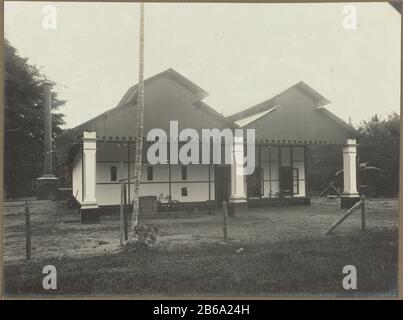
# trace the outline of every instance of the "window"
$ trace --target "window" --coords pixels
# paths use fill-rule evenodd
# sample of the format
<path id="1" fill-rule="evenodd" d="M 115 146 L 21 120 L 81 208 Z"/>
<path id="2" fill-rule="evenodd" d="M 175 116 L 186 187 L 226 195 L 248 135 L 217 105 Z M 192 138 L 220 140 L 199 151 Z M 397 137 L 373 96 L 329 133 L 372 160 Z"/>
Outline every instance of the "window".
<path id="1" fill-rule="evenodd" d="M 298 168 L 293 168 L 293 194 L 299 194 L 299 172 Z"/>
<path id="2" fill-rule="evenodd" d="M 186 166 L 182 166 L 181 170 L 181 174 L 182 180 L 187 180 L 187 168 Z"/>
<path id="3" fill-rule="evenodd" d="M 153 179 L 153 168 L 152 166 L 148 166 L 147 169 L 147 179 L 148 181 L 152 181 Z"/>
<path id="4" fill-rule="evenodd" d="M 111 176 L 111 181 L 117 181 L 117 167 L 115 166 L 111 166 L 111 172 L 110 170 Z"/>
<path id="5" fill-rule="evenodd" d="M 182 187 L 181 190 L 181 195 L 184 197 L 188 196 L 188 188 L 186 187 Z"/>

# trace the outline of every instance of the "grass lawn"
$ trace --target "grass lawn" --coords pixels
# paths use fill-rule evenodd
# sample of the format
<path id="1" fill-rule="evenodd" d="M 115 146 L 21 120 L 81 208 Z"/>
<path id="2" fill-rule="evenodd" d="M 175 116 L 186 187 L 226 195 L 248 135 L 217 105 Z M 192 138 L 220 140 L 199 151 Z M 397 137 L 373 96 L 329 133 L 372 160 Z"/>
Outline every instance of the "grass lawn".
<path id="1" fill-rule="evenodd" d="M 204 214 L 165 218 L 140 217 L 140 223 L 158 227 L 159 248 L 154 250 L 140 253 L 123 253 L 119 244 L 119 220 L 104 218 L 100 224 L 81 225 L 76 211 L 69 211 L 52 202 L 34 201 L 30 203 L 32 232 L 32 261 L 25 262 L 25 236 L 23 208 L 15 203 L 6 204 L 4 219 L 4 275 L 6 296 L 20 296 L 47 295 L 54 296 L 77 295 L 131 295 L 188 296 L 192 295 L 251 296 L 296 295 L 353 296 L 395 295 L 397 283 L 398 199 L 367 199 L 367 231 L 362 234 L 359 209 L 336 229 L 334 235 L 323 237 L 322 232 L 344 213 L 340 208 L 340 199 L 313 198 L 311 206 L 293 207 L 250 208 L 248 213 L 228 218 L 228 232 L 230 241 L 225 245 L 221 244 L 222 236 L 222 216 L 220 211 Z M 42 268 L 49 263 L 57 268 L 58 290 L 50 292 L 42 289 Z M 357 269 L 358 289 L 346 291 L 342 288 L 343 275 L 342 270 L 345 265 L 354 265 Z"/>
<path id="2" fill-rule="evenodd" d="M 46 259 L 39 261 L 5 265 L 5 296 L 29 296 L 90 295 L 183 296 L 198 295 L 211 296 L 215 295 L 234 296 L 310 295 L 333 296 L 366 296 L 395 295 L 397 291 L 397 247 L 398 235 L 396 227 L 362 232 L 309 239 L 298 239 L 273 242 L 259 242 L 240 245 L 232 241 L 225 245 L 218 242 L 205 243 L 193 248 L 180 247 L 171 250 L 157 249 L 151 251 L 135 253 L 121 252 L 91 257 L 66 257 Z M 42 267 L 52 263 L 57 269 L 58 289 L 51 291 L 42 290 Z M 358 289 L 346 291 L 342 287 L 343 274 L 342 269 L 344 265 L 354 265 L 357 269 Z M 237 253 L 241 245 L 244 250 Z"/>

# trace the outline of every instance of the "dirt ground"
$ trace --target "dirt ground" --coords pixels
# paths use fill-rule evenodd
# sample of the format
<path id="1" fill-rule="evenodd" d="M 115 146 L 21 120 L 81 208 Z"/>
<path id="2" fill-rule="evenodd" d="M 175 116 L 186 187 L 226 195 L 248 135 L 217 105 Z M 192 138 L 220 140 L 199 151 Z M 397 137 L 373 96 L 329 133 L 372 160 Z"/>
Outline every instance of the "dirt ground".
<path id="1" fill-rule="evenodd" d="M 59 207 L 56 202 L 42 201 L 29 201 L 30 208 L 32 231 L 32 260 L 37 261 L 49 258 L 96 256 L 120 251 L 119 220 L 103 219 L 100 224 L 80 225 L 78 212 Z M 340 209 L 340 199 L 314 198 L 311 206 L 255 208 L 250 208 L 247 214 L 228 218 L 228 231 L 229 241 L 242 247 L 247 245 L 279 242 L 287 240 L 309 240 L 317 238 L 325 238 L 321 233 L 345 212 Z M 187 217 L 152 218 L 148 217 L 140 217 L 140 224 L 154 225 L 159 231 L 159 248 L 165 250 L 172 250 L 184 248 L 193 248 L 210 243 L 219 243 L 222 239 L 222 213 L 218 211 L 210 214 L 198 214 L 192 213 Z M 23 202 L 6 202 L 4 210 L 4 244 L 3 257 L 5 264 L 18 264 L 24 261 L 25 255 L 25 224 Z M 388 229 L 396 229 L 398 225 L 398 199 L 379 199 L 367 199 L 366 220 L 368 233 Z M 331 237 L 357 233 L 361 232 L 361 214 L 359 209 L 339 226 Z"/>

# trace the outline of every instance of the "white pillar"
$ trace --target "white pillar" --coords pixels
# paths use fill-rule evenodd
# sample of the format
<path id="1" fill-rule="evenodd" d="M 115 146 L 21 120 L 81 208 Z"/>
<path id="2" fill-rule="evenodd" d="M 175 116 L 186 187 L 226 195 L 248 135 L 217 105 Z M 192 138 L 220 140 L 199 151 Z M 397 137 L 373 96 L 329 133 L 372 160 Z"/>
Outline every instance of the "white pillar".
<path id="1" fill-rule="evenodd" d="M 356 169 L 356 148 L 357 144 L 355 139 L 348 139 L 346 144 L 343 148 L 343 162 L 344 184 L 344 188 L 343 195 L 348 196 L 357 196 L 358 194 L 357 190 Z"/>
<path id="2" fill-rule="evenodd" d="M 247 202 L 245 194 L 244 175 L 244 166 L 243 162 L 244 156 L 244 149 L 243 136 L 239 136 L 235 135 L 233 144 L 232 153 L 231 176 L 231 195 L 229 199 L 231 210 L 234 214 L 238 211 L 243 211 L 247 210 Z"/>
<path id="3" fill-rule="evenodd" d="M 96 198 L 96 136 L 96 132 L 92 132 L 84 131 L 82 139 L 83 147 L 83 186 L 83 198 L 82 209 L 98 208 Z"/>
<path id="4" fill-rule="evenodd" d="M 343 148 L 343 175 L 344 187 L 342 197 L 342 208 L 348 208 L 352 206 L 359 199 L 359 195 L 357 191 L 357 182 L 356 159 L 356 149 L 357 145 L 355 139 L 348 139 L 345 144 Z"/>

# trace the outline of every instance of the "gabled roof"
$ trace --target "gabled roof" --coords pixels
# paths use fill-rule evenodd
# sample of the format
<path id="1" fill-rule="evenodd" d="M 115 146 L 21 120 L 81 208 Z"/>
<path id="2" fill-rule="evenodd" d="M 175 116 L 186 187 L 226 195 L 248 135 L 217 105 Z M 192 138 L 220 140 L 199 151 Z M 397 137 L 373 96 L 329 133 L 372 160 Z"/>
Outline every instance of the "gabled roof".
<path id="1" fill-rule="evenodd" d="M 273 97 L 258 104 L 241 111 L 228 116 L 228 120 L 229 119 L 235 122 L 255 114 L 260 113 L 274 107 L 278 105 L 278 97 L 287 91 L 291 90 L 294 88 L 296 88 L 313 99 L 318 107 L 323 106 L 330 103 L 330 101 L 315 90 L 302 81 L 301 81 L 288 88 L 273 96 Z"/>
<path id="2" fill-rule="evenodd" d="M 241 127 L 245 127 L 262 118 L 269 114 L 271 117 L 275 115 L 274 111 L 280 107 L 281 107 L 279 103 L 280 97 L 290 90 L 297 89 L 305 95 L 311 98 L 314 102 L 314 108 L 312 111 L 319 113 L 330 119 L 334 123 L 336 123 L 339 127 L 348 132 L 354 137 L 358 137 L 358 132 L 350 125 L 346 123 L 324 107 L 331 102 L 328 99 L 315 90 L 304 82 L 300 81 L 287 89 L 282 91 L 271 98 L 255 105 L 244 110 L 228 116 L 228 119 L 234 122 Z"/>
<path id="3" fill-rule="evenodd" d="M 323 107 L 318 107 L 316 111 L 321 112 L 325 115 L 330 118 L 343 127 L 353 135 L 353 137 L 358 137 L 359 135 L 358 131 L 353 128 L 352 126 L 348 124 L 344 121 L 338 117 L 333 113 L 328 110 L 325 107 L 321 106 Z"/>
<path id="4" fill-rule="evenodd" d="M 72 135 L 74 139 L 74 132 L 79 132 L 81 128 L 85 128 L 92 123 L 98 120 L 108 116 L 132 105 L 137 101 L 137 89 L 138 85 L 136 84 L 128 89 L 116 107 L 112 108 L 93 118 L 71 129 L 67 130 L 61 134 L 56 137 L 56 139 L 63 139 L 63 137 Z M 171 68 L 164 71 L 144 80 L 144 87 L 150 84 L 153 82 L 165 77 L 169 77 L 180 84 L 186 88 L 195 95 L 198 99 L 202 100 L 209 95 L 207 92 L 185 77 L 176 71 Z M 214 111 L 209 110 L 210 113 L 212 113 L 222 121 L 226 123 L 230 122 L 225 116 Z M 203 103 L 206 109 L 210 107 Z"/>
<path id="5" fill-rule="evenodd" d="M 317 102 L 317 106 L 320 107 L 329 104 L 330 102 L 328 99 L 315 90 L 304 82 L 302 81 L 299 82 L 292 87 L 294 87 L 298 88 L 300 90 L 310 96 Z"/>
<path id="6" fill-rule="evenodd" d="M 164 77 L 168 77 L 174 80 L 179 83 L 190 91 L 201 100 L 205 99 L 209 95 L 207 92 L 185 77 L 173 69 L 170 68 L 149 78 L 144 81 L 144 85 L 147 85 L 155 81 Z M 129 103 L 135 102 L 137 98 L 137 91 L 138 85 L 136 84 L 128 89 L 116 107 L 120 107 Z"/>

